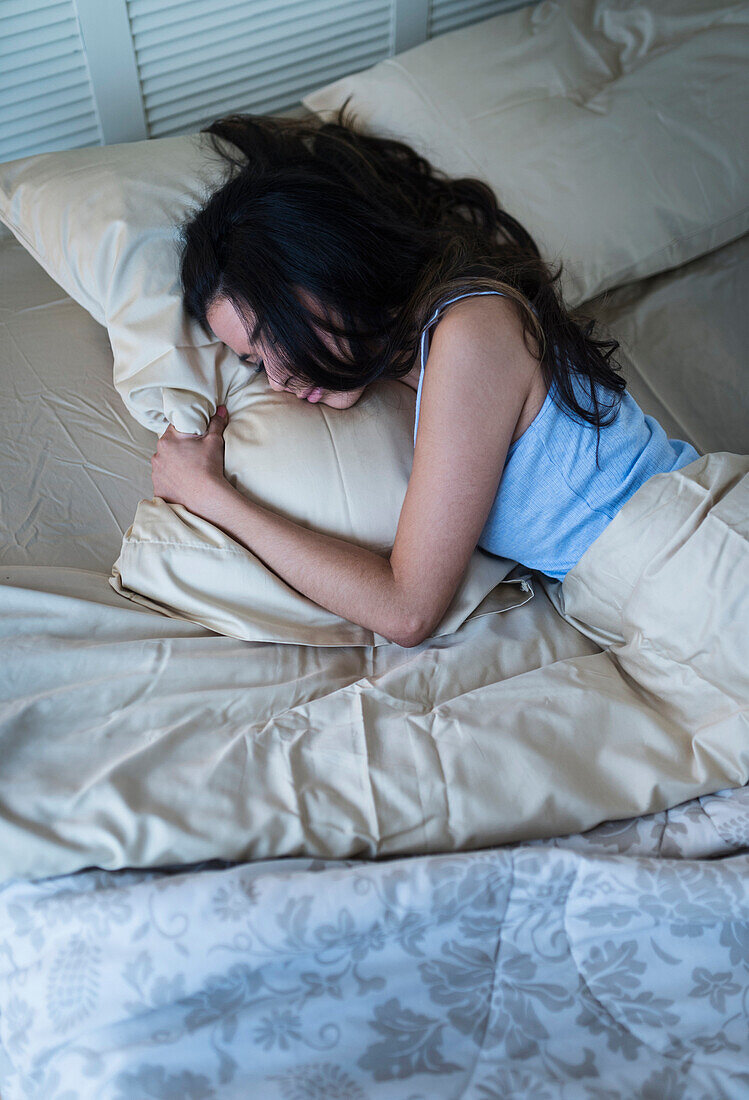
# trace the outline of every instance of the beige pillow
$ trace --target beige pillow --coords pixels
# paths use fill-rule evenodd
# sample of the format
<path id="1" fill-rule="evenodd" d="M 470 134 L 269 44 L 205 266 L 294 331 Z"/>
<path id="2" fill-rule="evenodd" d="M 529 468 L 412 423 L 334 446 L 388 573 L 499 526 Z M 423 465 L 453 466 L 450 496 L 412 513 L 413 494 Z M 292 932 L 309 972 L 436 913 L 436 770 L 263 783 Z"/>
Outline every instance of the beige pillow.
<path id="1" fill-rule="evenodd" d="M 179 288 L 176 224 L 222 180 L 224 168 L 202 135 L 36 156 L 0 166 L 0 211 L 17 237 L 55 279 L 108 330 L 114 354 L 114 383 L 135 418 L 160 434 L 169 422 L 185 432 L 202 431 L 220 399 L 231 413 L 226 436 L 226 469 L 233 482 L 261 503 L 295 521 L 385 554 L 392 546 L 412 464 L 415 393 L 399 381 L 373 385 L 353 409 L 340 411 L 275 392 L 221 344 L 208 341 L 184 315 Z M 113 572 L 112 586 L 121 594 L 141 604 L 242 639 L 318 645 L 378 645 L 388 640 L 321 608 L 283 582 L 255 556 L 219 530 L 181 508 L 158 501 L 141 501 Z M 506 609 L 530 598 L 530 590 L 513 581 L 485 601 L 514 564 L 477 550 L 436 634 L 452 633 L 482 605 L 481 613 Z"/>
<path id="2" fill-rule="evenodd" d="M 230 422 L 225 431 L 227 471 L 233 484 L 253 499 L 302 525 L 385 554 L 392 547 L 412 465 L 415 393 L 399 381 L 382 381 L 369 386 L 357 404 L 346 411 L 302 402 L 292 395 L 274 391 L 259 377 L 234 394 L 229 404 Z M 320 646 L 385 644 L 389 640 L 327 611 L 289 586 L 252 553 L 206 521 L 158 499 L 139 503 L 134 523 L 126 533 L 111 583 L 117 591 L 141 604 L 197 622 L 223 634 L 252 641 L 279 641 Z M 516 580 L 501 586 L 488 602 L 484 600 L 512 569 L 512 562 L 475 550 L 461 584 L 434 636 L 452 633 L 471 615 L 504 610 L 529 600 L 531 589 Z"/>
<path id="3" fill-rule="evenodd" d="M 169 423 L 184 432 L 203 432 L 219 400 L 246 382 L 249 369 L 217 341 L 210 341 L 183 311 L 179 282 L 177 226 L 223 179 L 224 166 L 202 134 L 156 140 L 43 154 L 0 165 L 0 217 L 55 281 L 99 322 L 107 326 L 114 357 L 114 383 L 130 412 L 140 423 L 161 435 Z"/>
<path id="4" fill-rule="evenodd" d="M 614 0 L 545 0 L 433 39 L 426 44 L 307 95 L 304 104 L 325 116 L 351 96 L 351 108 L 367 129 L 404 138 L 451 174 L 480 176 L 493 186 L 503 206 L 532 233 L 546 259 L 567 266 L 562 283 L 568 304 L 575 305 L 607 289 L 678 265 L 742 235 L 749 227 L 747 184 L 749 170 L 749 66 L 747 62 L 748 7 L 722 0 L 649 0 L 630 4 Z"/>

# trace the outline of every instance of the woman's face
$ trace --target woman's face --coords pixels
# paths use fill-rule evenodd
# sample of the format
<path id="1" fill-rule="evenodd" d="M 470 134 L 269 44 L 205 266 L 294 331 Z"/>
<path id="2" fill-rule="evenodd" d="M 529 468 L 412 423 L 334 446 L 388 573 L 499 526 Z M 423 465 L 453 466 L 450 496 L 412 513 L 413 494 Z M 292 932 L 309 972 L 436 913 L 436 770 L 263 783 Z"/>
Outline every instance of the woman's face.
<path id="1" fill-rule="evenodd" d="M 302 385 L 289 375 L 288 369 L 278 362 L 271 347 L 267 347 L 261 339 L 251 342 L 233 304 L 227 298 L 219 298 L 209 308 L 206 315 L 208 323 L 215 336 L 232 350 L 244 361 L 263 363 L 270 387 L 277 391 L 285 391 L 313 403 L 322 403 L 333 408 L 344 409 L 353 406 L 360 398 L 366 387 L 343 392 L 326 390 Z M 335 346 L 332 335 L 320 330 L 319 336 L 334 350 Z"/>

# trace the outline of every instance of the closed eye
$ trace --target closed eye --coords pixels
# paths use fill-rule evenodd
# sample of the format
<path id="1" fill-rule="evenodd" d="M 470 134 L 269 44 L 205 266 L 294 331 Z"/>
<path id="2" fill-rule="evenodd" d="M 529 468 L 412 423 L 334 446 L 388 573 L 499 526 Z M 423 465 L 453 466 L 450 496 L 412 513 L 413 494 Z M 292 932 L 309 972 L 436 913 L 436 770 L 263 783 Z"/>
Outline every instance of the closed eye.
<path id="1" fill-rule="evenodd" d="M 246 354 L 242 354 L 237 356 L 242 363 L 249 364 L 250 362 L 250 357 Z M 264 369 L 264 364 L 262 360 L 255 367 L 254 374 L 261 373 Z"/>
<path id="2" fill-rule="evenodd" d="M 265 368 L 264 362 L 261 360 L 255 367 L 253 374 L 256 375 L 264 370 Z M 249 356 L 245 354 L 237 356 L 244 363 L 250 363 Z M 288 376 L 282 385 L 286 387 L 291 380 L 291 376 Z"/>

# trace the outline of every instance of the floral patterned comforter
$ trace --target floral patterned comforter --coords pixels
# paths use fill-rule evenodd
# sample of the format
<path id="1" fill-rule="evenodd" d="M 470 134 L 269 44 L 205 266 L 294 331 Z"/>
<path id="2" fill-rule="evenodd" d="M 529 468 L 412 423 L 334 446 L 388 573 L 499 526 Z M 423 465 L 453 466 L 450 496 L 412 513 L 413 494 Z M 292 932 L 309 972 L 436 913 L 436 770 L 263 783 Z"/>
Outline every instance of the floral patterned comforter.
<path id="1" fill-rule="evenodd" d="M 302 859 L 160 871 L 89 871 L 35 883 L 10 883 L 0 890 L 0 1094 L 4 1100 L 210 1100 L 453 1100 L 745 1100 L 749 1095 L 749 787 L 707 796 L 665 813 L 599 827 L 585 835 L 458 854 L 341 863 Z"/>

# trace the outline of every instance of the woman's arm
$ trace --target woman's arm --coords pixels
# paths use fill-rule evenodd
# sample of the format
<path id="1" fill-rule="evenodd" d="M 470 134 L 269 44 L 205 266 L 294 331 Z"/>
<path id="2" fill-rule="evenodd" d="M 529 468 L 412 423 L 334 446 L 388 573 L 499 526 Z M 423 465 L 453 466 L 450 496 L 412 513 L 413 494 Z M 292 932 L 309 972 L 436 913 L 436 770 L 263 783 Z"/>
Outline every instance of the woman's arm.
<path id="1" fill-rule="evenodd" d="M 482 296 L 455 303 L 435 331 L 423 386 L 419 425 L 413 467 L 389 559 L 339 539 L 301 527 L 239 494 L 223 477 L 223 418 L 214 417 L 205 437 L 183 437 L 170 428 L 160 440 L 153 461 L 154 495 L 185 505 L 247 547 L 289 585 L 319 605 L 404 646 L 414 646 L 430 636 L 443 617 L 463 577 L 495 497 L 508 448 L 539 363 L 525 349 L 516 312 L 503 298 Z"/>
<path id="2" fill-rule="evenodd" d="M 348 542 L 301 526 L 248 499 L 223 479 L 216 484 L 215 492 L 198 513 L 250 550 L 289 585 L 322 607 L 404 646 L 413 645 L 413 625 L 409 618 L 407 595 L 398 588 L 388 558 Z"/>

